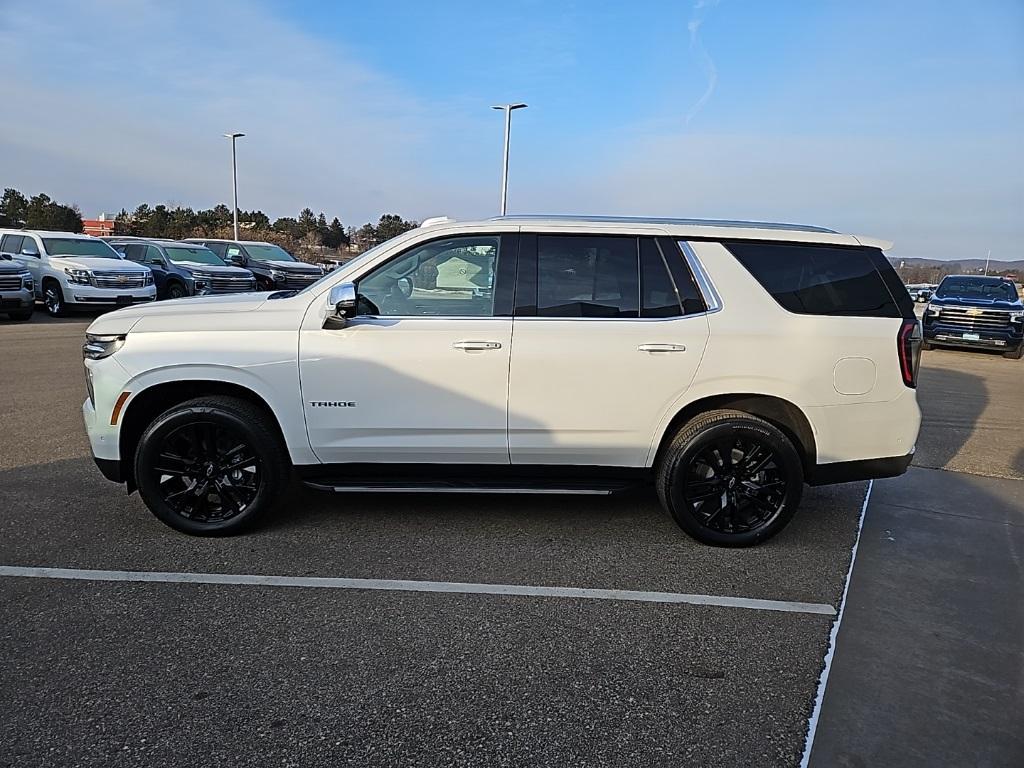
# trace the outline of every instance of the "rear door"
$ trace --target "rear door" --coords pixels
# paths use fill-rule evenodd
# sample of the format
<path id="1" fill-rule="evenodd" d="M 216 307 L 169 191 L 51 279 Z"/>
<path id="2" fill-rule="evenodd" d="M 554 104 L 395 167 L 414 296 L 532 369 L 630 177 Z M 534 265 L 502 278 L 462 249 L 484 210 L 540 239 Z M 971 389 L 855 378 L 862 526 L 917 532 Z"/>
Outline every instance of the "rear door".
<path id="1" fill-rule="evenodd" d="M 521 242 L 509 384 L 509 445 L 512 464 L 561 464 L 644 467 L 654 434 L 666 413 L 686 391 L 695 374 L 709 336 L 706 308 L 681 253 L 671 240 L 651 237 L 561 234 L 522 235 Z"/>

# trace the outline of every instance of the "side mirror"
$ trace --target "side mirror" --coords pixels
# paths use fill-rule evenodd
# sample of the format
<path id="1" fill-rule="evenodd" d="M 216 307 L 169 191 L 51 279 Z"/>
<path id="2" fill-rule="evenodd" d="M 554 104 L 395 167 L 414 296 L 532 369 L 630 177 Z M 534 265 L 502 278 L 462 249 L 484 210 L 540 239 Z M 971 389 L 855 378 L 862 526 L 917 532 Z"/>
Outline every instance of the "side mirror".
<path id="1" fill-rule="evenodd" d="M 38 258 L 39 254 L 38 250 L 34 248 L 22 248 L 21 255 L 33 257 Z"/>
<path id="2" fill-rule="evenodd" d="M 328 303 L 333 309 L 333 313 L 326 318 L 324 328 L 341 328 L 345 326 L 348 319 L 355 316 L 357 309 L 357 294 L 355 284 L 346 282 L 335 285 L 329 292 Z"/>
<path id="3" fill-rule="evenodd" d="M 241 267 L 245 265 L 245 257 L 239 253 L 234 254 L 229 254 L 226 258 L 227 263 L 231 265 Z"/>

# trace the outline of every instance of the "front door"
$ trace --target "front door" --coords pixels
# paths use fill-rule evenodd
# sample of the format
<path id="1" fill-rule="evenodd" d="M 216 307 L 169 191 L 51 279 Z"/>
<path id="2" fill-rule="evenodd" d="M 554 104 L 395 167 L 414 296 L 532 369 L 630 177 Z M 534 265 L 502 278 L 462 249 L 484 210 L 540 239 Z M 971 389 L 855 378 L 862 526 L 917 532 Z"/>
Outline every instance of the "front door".
<path id="1" fill-rule="evenodd" d="M 521 246 L 509 391 L 509 435 L 511 463 L 644 467 L 657 426 L 690 386 L 709 336 L 706 309 L 682 256 L 672 241 L 647 237 L 523 234 Z"/>
<path id="2" fill-rule="evenodd" d="M 340 329 L 322 328 L 321 314 L 311 323 L 308 315 L 300 340 L 300 369 L 303 404 L 311 447 L 324 463 L 377 462 L 509 464 L 506 412 L 511 336 L 511 276 L 514 272 L 516 237 L 508 235 L 463 235 L 419 244 L 372 270 L 357 282 L 359 314 Z M 499 263 L 507 266 L 499 276 Z"/>

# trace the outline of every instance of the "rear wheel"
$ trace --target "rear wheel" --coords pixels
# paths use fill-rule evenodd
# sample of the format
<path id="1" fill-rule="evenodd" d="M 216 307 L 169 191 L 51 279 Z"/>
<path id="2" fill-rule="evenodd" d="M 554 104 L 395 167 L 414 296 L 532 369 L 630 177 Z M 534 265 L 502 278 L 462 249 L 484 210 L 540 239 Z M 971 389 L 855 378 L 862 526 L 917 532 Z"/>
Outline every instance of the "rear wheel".
<path id="1" fill-rule="evenodd" d="M 656 474 L 657 491 L 663 505 L 678 525 L 693 538 L 707 544 L 736 547 L 749 546 L 768 539 L 784 528 L 795 514 L 802 494 L 803 472 L 800 458 L 790 439 L 772 424 L 746 413 L 726 409 L 700 414 L 679 430 L 660 459 Z"/>
<path id="2" fill-rule="evenodd" d="M 12 321 L 27 321 L 33 316 L 33 310 L 31 307 L 27 309 L 15 312 L 9 312 L 8 315 Z"/>
<path id="3" fill-rule="evenodd" d="M 206 397 L 188 401 L 173 407 L 156 418 L 141 437 L 135 456 L 135 477 L 143 501 L 160 520 L 176 530 L 195 535 L 229 535 L 248 529 L 276 505 L 287 484 L 290 460 L 270 418 L 263 410 L 244 400 L 228 397 Z"/>

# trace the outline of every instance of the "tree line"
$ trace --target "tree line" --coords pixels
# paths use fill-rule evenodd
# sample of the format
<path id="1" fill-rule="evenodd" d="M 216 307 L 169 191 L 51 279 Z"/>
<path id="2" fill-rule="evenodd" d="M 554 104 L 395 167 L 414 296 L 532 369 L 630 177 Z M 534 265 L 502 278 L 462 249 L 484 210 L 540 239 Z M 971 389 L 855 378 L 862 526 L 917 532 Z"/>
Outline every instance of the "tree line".
<path id="1" fill-rule="evenodd" d="M 7 187 L 0 198 L 0 227 L 76 232 L 82 232 L 83 226 L 82 216 L 77 206 L 70 206 L 58 203 L 45 194 L 40 193 L 28 198 L 18 190 Z"/>
<path id="2" fill-rule="evenodd" d="M 329 222 L 324 212 L 317 214 L 307 206 L 294 217 L 280 217 L 273 221 L 261 210 L 239 211 L 239 236 L 244 239 L 274 242 L 298 257 L 314 260 L 330 256 L 333 251 L 336 258 L 344 259 L 417 226 L 417 222 L 391 213 L 382 215 L 376 223 L 369 222 L 359 227 L 345 227 L 336 215 Z M 232 238 L 233 220 L 231 208 L 223 203 L 208 209 L 142 203 L 131 211 L 123 208 L 114 219 L 114 234 L 156 238 L 183 239 L 191 237 L 211 237 Z M 0 198 L 0 227 L 80 232 L 84 229 L 79 207 L 60 204 L 41 193 L 29 198 L 14 188 L 6 188 Z"/>

